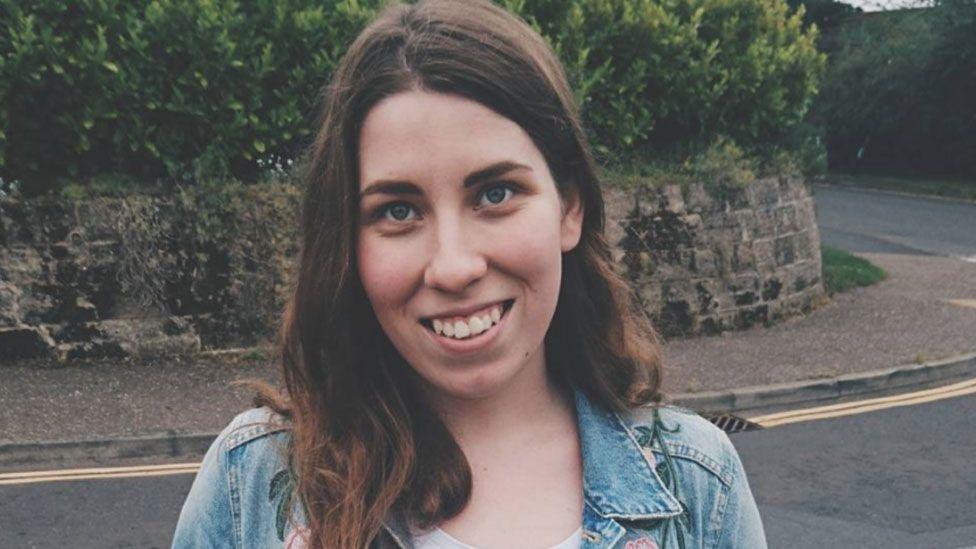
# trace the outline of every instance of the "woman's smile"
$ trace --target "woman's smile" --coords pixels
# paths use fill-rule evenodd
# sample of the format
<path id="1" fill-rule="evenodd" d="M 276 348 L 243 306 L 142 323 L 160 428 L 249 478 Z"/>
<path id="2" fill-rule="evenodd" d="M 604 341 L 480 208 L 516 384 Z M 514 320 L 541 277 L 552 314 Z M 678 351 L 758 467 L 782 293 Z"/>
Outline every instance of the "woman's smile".
<path id="1" fill-rule="evenodd" d="M 464 317 L 446 317 L 421 320 L 426 336 L 432 340 L 446 352 L 453 355 L 467 355 L 477 353 L 500 340 L 502 330 L 507 323 L 508 313 L 515 303 L 514 298 L 482 309 L 474 314 Z"/>

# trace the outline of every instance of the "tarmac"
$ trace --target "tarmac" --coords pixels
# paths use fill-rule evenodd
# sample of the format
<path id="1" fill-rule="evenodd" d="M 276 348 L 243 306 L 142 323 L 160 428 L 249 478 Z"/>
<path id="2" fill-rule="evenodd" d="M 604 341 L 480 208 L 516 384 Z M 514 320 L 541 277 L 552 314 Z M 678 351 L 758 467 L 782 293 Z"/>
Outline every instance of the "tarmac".
<path id="1" fill-rule="evenodd" d="M 976 263 L 931 255 L 858 254 L 885 269 L 889 277 L 876 285 L 833 296 L 830 302 L 801 317 L 783 320 L 771 326 L 713 336 L 674 340 L 664 343 L 664 389 L 670 401 L 702 411 L 741 412 L 745 410 L 776 410 L 930 387 L 976 376 Z M 33 361 L 0 366 L 0 471 L 86 463 L 106 463 L 121 459 L 198 459 L 215 435 L 238 413 L 251 406 L 252 392 L 230 383 L 249 377 L 276 382 L 280 376 L 268 359 L 252 351 L 207 354 L 190 360 L 95 361 L 59 366 Z"/>

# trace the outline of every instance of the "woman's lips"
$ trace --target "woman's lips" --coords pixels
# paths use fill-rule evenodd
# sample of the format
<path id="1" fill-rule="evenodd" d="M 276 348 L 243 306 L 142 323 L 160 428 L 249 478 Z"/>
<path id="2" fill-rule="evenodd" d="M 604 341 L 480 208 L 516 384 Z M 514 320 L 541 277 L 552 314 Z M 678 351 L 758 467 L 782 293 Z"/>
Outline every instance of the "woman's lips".
<path id="1" fill-rule="evenodd" d="M 515 299 L 504 302 L 501 315 L 498 322 L 480 334 L 459 339 L 435 333 L 429 320 L 420 321 L 427 335 L 444 350 L 451 354 L 458 355 L 470 354 L 479 351 L 488 346 L 497 339 L 501 331 L 507 323 L 508 314 L 513 307 Z"/>

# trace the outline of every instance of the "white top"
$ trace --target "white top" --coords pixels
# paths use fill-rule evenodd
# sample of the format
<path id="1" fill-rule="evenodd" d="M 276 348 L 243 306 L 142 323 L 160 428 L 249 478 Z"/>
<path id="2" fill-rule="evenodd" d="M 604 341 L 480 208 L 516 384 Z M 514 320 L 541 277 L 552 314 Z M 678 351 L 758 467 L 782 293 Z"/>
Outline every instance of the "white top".
<path id="1" fill-rule="evenodd" d="M 478 549 L 460 541 L 448 534 L 437 526 L 434 529 L 422 534 L 417 535 L 414 539 L 414 547 L 417 549 Z M 565 540 L 547 549 L 579 549 L 582 541 L 582 527 L 580 527 Z"/>

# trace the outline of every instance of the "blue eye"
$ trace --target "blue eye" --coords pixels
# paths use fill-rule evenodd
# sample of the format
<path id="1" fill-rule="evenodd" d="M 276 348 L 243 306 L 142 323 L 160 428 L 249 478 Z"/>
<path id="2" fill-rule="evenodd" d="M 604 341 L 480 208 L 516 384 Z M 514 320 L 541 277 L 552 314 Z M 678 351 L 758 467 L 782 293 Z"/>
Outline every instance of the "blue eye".
<path id="1" fill-rule="evenodd" d="M 406 221 L 413 210 L 412 206 L 403 202 L 394 202 L 381 207 L 377 212 L 377 218 L 383 218 L 395 221 Z M 386 216 L 388 213 L 391 217 Z"/>
<path id="2" fill-rule="evenodd" d="M 479 200 L 479 206 L 485 206 L 498 205 L 505 201 L 509 197 L 515 193 L 511 185 L 505 184 L 496 184 L 487 187 L 481 194 L 481 198 L 487 199 L 488 203 L 486 204 Z"/>

